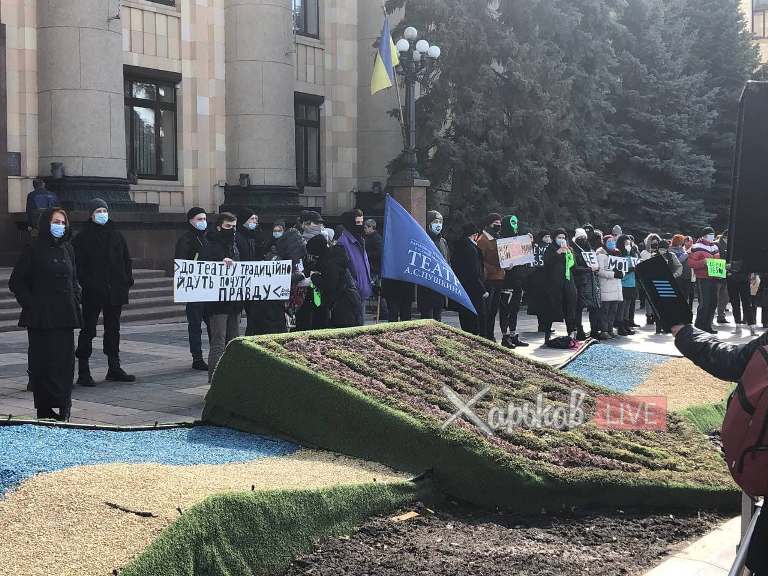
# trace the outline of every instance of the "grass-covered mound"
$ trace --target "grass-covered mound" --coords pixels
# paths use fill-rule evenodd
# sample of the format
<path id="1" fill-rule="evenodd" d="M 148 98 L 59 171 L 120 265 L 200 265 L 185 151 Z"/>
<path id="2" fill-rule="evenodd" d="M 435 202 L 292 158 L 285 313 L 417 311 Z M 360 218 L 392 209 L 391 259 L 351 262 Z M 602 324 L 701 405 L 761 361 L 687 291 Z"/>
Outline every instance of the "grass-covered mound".
<path id="1" fill-rule="evenodd" d="M 460 418 L 444 430 L 442 425 L 456 410 L 441 389 L 446 384 L 466 400 L 490 384 L 490 393 L 472 408 L 484 421 L 492 407 L 532 402 L 540 392 L 547 404 L 568 405 L 573 387 L 588 392 L 583 407 L 589 418 L 595 411 L 595 397 L 611 392 L 540 364 L 522 358 L 494 344 L 437 323 L 416 322 L 354 329 L 242 339 L 232 342 L 217 369 L 202 420 L 250 431 L 264 431 L 414 472 L 432 468 L 437 485 L 450 495 L 484 506 L 529 511 L 566 506 L 643 506 L 649 508 L 695 507 L 736 509 L 738 493 L 719 454 L 704 436 L 678 416 L 669 416 L 668 431 L 619 432 L 600 429 L 591 422 L 571 430 L 510 428 L 489 437 L 471 422 Z"/>
<path id="2" fill-rule="evenodd" d="M 720 430 L 722 426 L 727 408 L 727 400 L 722 400 L 721 402 L 713 404 L 707 404 L 691 406 L 680 411 L 679 414 L 690 422 L 700 431 L 705 434 L 709 434 Z"/>
<path id="3" fill-rule="evenodd" d="M 138 557 L 121 572 L 121 576 L 194 576 L 220 574 L 238 575 L 242 574 L 263 575 L 274 574 L 283 569 L 299 554 L 309 552 L 318 538 L 325 536 L 338 536 L 349 532 L 368 517 L 391 512 L 421 496 L 428 487 L 411 483 L 344 486 L 318 490 L 274 491 L 235 493 L 212 496 L 187 511 Z"/>

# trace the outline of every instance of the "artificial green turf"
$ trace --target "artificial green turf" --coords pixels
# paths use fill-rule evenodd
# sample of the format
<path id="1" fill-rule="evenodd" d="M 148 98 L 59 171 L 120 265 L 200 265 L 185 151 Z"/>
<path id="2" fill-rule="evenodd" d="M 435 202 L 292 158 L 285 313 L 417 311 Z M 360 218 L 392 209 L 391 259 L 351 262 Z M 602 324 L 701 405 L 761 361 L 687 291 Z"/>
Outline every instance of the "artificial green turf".
<path id="1" fill-rule="evenodd" d="M 386 484 L 364 484 L 313 490 L 269 491 L 224 494 L 213 496 L 186 511 L 139 556 L 121 572 L 121 576 L 233 576 L 274 574 L 283 569 L 299 554 L 310 551 L 318 537 L 347 534 L 370 516 L 388 513 L 428 494 L 429 482 Z"/>
<path id="2" fill-rule="evenodd" d="M 691 406 L 680 411 L 678 413 L 687 420 L 701 432 L 705 434 L 710 434 L 721 429 L 727 408 L 727 401 L 724 400 L 718 403 L 712 404 Z"/>
<path id="3" fill-rule="evenodd" d="M 491 384 L 491 395 L 475 407 L 481 411 L 495 405 L 532 399 L 541 391 L 549 402 L 559 403 L 572 387 L 580 388 L 590 395 L 585 404 L 594 409 L 595 397 L 608 391 L 538 363 L 528 361 L 486 341 L 436 323 L 413 322 L 371 327 L 233 340 L 216 371 L 203 414 L 203 421 L 248 431 L 265 432 L 290 438 L 304 444 L 333 450 L 414 472 L 433 469 L 436 486 L 452 496 L 481 506 L 523 511 L 577 507 L 713 508 L 736 510 L 739 496 L 721 457 L 708 440 L 679 416 L 669 415 L 669 432 L 622 432 L 598 429 L 592 422 L 569 431 L 512 429 L 489 439 L 466 425 L 442 428 L 443 416 L 454 410 L 439 387 L 446 383 L 467 399 L 483 386 Z M 596 464 L 573 459 L 565 466 L 547 459 L 553 453 L 566 457 L 576 451 Z M 360 379 L 376 384 L 381 392 L 361 391 Z M 421 404 L 417 407 L 396 397 L 403 390 Z M 625 468 L 608 469 L 600 464 L 604 458 Z"/>

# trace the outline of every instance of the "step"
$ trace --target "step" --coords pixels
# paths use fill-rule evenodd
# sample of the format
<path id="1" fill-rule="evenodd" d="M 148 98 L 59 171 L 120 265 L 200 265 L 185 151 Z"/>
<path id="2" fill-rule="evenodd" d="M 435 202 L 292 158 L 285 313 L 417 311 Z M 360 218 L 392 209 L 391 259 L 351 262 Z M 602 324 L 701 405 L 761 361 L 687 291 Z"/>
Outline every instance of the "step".
<path id="1" fill-rule="evenodd" d="M 147 278 L 135 279 L 135 283 L 133 289 L 156 288 L 161 288 L 165 287 L 168 288 L 173 288 L 173 282 L 172 278 L 160 277 L 155 278 Z"/>
<path id="2" fill-rule="evenodd" d="M 185 321 L 186 317 L 185 309 L 183 305 L 160 306 L 162 307 L 149 308 L 125 309 L 121 318 L 121 324 L 156 322 L 165 320 L 179 322 Z M 18 311 L 13 318 L 8 318 L 0 319 L 0 333 L 23 330 L 25 329 L 18 327 Z"/>
<path id="3" fill-rule="evenodd" d="M 174 306 L 173 294 L 171 292 L 170 294 L 157 297 L 142 298 L 136 299 L 131 295 L 129 304 L 124 307 L 124 311 L 145 308 Z"/>
<path id="4" fill-rule="evenodd" d="M 134 269 L 133 274 L 134 280 L 138 281 L 139 279 L 154 278 L 166 278 L 170 279 L 163 270 L 136 269 Z"/>
<path id="5" fill-rule="evenodd" d="M 0 293 L 0 310 L 7 309 L 18 309 L 19 307 L 17 302 L 11 293 L 6 294 Z"/>
<path id="6" fill-rule="evenodd" d="M 135 300 L 165 296 L 173 297 L 174 291 L 172 286 L 152 288 L 134 287 L 129 291 L 129 298 L 132 303 Z"/>

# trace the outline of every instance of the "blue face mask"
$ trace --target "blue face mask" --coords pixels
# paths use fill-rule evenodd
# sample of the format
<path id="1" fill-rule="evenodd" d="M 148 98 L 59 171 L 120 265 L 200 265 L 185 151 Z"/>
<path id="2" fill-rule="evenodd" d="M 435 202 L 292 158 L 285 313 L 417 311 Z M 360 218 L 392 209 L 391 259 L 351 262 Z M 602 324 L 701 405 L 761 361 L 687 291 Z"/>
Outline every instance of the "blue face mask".
<path id="1" fill-rule="evenodd" d="M 206 231 L 207 227 L 207 221 L 203 220 L 205 221 L 199 221 L 195 222 L 194 226 L 197 230 L 202 231 Z"/>
<path id="2" fill-rule="evenodd" d="M 607 241 L 606 244 L 607 249 L 611 250 L 615 250 L 616 248 L 616 242 L 614 241 Z"/>
<path id="3" fill-rule="evenodd" d="M 562 248 L 562 247 L 566 247 L 567 243 L 568 242 L 564 239 L 558 238 L 556 241 L 557 245 Z"/>
<path id="4" fill-rule="evenodd" d="M 108 213 L 104 212 L 105 213 L 98 213 L 94 215 L 94 222 L 99 225 L 104 225 L 108 222 L 109 218 L 109 217 Z"/>
<path id="5" fill-rule="evenodd" d="M 273 237 L 276 239 L 280 239 L 283 235 L 284 234 L 283 232 L 279 232 L 275 231 L 274 233 L 273 231 Z"/>
<path id="6" fill-rule="evenodd" d="M 66 225 L 53 223 L 50 226 L 50 232 L 53 237 L 58 239 L 63 237 L 66 231 Z"/>
<path id="7" fill-rule="evenodd" d="M 442 230 L 443 226 L 441 223 L 432 223 L 430 226 L 433 233 L 436 234 L 440 234 Z"/>
<path id="8" fill-rule="evenodd" d="M 254 223 L 246 223 L 245 227 L 249 230 L 252 231 L 254 231 L 258 226 L 258 224 Z"/>

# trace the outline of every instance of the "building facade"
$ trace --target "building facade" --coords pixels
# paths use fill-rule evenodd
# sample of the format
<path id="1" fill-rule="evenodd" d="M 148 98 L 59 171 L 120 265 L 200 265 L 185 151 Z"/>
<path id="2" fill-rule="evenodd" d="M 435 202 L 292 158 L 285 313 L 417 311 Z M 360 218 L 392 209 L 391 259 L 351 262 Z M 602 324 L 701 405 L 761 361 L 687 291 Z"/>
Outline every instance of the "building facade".
<path id="1" fill-rule="evenodd" d="M 7 193 L 0 195 L 0 217 L 3 228 L 20 222 L 33 177 L 41 176 L 76 212 L 90 197 L 101 195 L 120 208 L 135 252 L 150 263 L 161 231 L 194 205 L 211 211 L 248 204 L 280 216 L 296 206 L 315 207 L 332 216 L 354 207 L 357 192 L 386 187 L 387 165 L 403 147 L 400 125 L 388 112 L 397 106 L 394 89 L 371 96 L 369 88 L 375 50 L 383 19 L 381 0 L 0 0 L 0 18 L 5 30 L 6 137 L 8 157 Z M 23 238 L 5 231 L 2 239 L 17 245 Z M 6 248 L 1 257 L 6 261 L 12 249 Z"/>
<path id="2" fill-rule="evenodd" d="M 763 63 L 768 63 L 768 0 L 741 0 L 743 9 L 748 21 L 748 27 L 752 32 L 760 47 L 761 55 L 761 59 Z"/>

